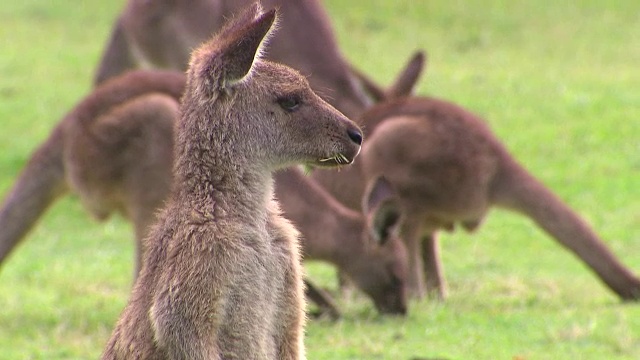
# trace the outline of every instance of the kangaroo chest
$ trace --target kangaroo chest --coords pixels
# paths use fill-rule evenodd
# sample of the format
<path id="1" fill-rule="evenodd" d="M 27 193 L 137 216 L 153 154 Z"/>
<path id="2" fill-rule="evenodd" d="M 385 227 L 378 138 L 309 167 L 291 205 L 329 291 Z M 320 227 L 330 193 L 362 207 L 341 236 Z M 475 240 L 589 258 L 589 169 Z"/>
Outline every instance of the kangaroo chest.
<path id="1" fill-rule="evenodd" d="M 287 335 L 283 330 L 289 327 L 291 321 L 299 312 L 303 311 L 298 289 L 302 281 L 299 269 L 299 253 L 297 247 L 297 232 L 287 221 L 274 214 L 269 217 L 265 228 L 258 235 L 261 241 L 251 242 L 256 245 L 243 250 L 243 259 L 237 264 L 235 278 L 226 313 L 227 320 L 221 329 L 223 356 L 225 348 L 237 350 L 233 340 L 248 333 L 260 334 L 247 341 L 254 344 L 253 350 L 262 353 L 258 358 L 275 358 L 278 350 L 278 346 Z"/>

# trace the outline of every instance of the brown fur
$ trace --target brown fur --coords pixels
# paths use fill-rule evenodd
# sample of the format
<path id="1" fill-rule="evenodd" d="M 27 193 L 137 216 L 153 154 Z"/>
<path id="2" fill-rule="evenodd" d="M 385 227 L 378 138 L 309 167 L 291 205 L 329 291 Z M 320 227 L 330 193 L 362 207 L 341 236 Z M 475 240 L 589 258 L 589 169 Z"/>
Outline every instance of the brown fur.
<path id="1" fill-rule="evenodd" d="M 171 182 L 173 131 L 171 117 L 176 118 L 175 106 L 184 88 L 184 76 L 178 73 L 158 71 L 133 71 L 117 77 L 100 86 L 76 106 L 55 129 L 50 137 L 33 156 L 0 209 L 0 227 L 9 230 L 0 233 L 0 246 L 3 250 L 0 259 L 4 259 L 52 202 L 70 191 L 78 195 L 87 209 L 98 219 L 105 219 L 115 211 L 133 222 L 137 243 L 137 266 L 134 273 L 138 275 L 142 252 L 142 240 L 146 235 L 157 211 L 167 199 Z M 403 312 L 406 307 L 403 292 L 405 279 L 399 277 L 398 267 L 405 267 L 406 259 L 396 240 L 380 246 L 364 238 L 362 230 L 347 233 L 344 221 L 352 223 L 355 218 L 360 226 L 371 226 L 372 222 L 366 223 L 359 212 L 335 208 L 341 205 L 333 199 L 325 200 L 326 196 L 318 196 L 329 205 L 325 208 L 338 214 L 348 213 L 347 217 L 331 224 L 336 237 L 326 244 L 318 243 L 327 240 L 303 229 L 305 254 L 312 258 L 321 258 L 327 254 L 317 254 L 316 250 L 332 246 L 341 247 L 341 242 L 360 244 L 350 261 L 328 259 L 341 269 L 356 262 L 362 265 L 350 276 L 382 312 Z M 284 203 L 284 210 L 290 213 L 307 204 L 309 196 L 290 197 L 289 199 L 300 199 L 300 205 L 291 200 Z M 314 297 L 313 301 L 321 301 L 336 317 L 337 309 L 331 309 L 330 300 Z M 312 184 L 304 186 L 307 191 L 324 191 Z M 286 175 L 294 172 L 283 172 L 275 182 L 286 181 Z M 402 282 L 392 287 L 388 285 L 391 280 Z M 172 99 L 158 99 L 160 93 Z M 383 265 L 395 262 L 396 267 Z M 302 209 L 307 213 L 312 209 Z M 306 178 L 305 184 L 312 181 Z"/>
<path id="2" fill-rule="evenodd" d="M 437 230 L 452 230 L 458 224 L 469 230 L 475 229 L 482 221 L 491 206 L 498 206 L 513 210 L 531 218 L 539 226 L 579 257 L 613 291 L 624 300 L 640 300 L 640 280 L 619 262 L 602 241 L 581 218 L 548 189 L 525 170 L 508 152 L 481 119 L 462 108 L 446 101 L 430 98 L 406 98 L 375 106 L 360 117 L 360 123 L 367 132 L 368 139 L 362 155 L 355 165 L 339 173 L 320 171 L 314 173 L 314 177 L 336 197 L 352 208 L 357 207 L 367 181 L 383 174 L 397 191 L 403 205 L 404 220 L 401 236 L 406 242 L 409 256 L 409 285 L 414 295 L 422 297 L 427 289 L 442 297 L 446 295 L 446 286 L 439 257 Z"/>
<path id="3" fill-rule="evenodd" d="M 78 195 L 83 203 L 97 219 L 105 219 L 114 211 L 133 221 L 138 247 L 135 274 L 140 272 L 142 241 L 155 217 L 156 210 L 164 203 L 170 188 L 173 141 L 165 115 L 157 116 L 159 110 L 145 104 L 145 97 L 154 93 L 161 93 L 178 100 L 184 88 L 184 75 L 167 71 L 132 71 L 105 82 L 76 106 L 58 125 L 43 145 L 34 153 L 0 208 L 0 227 L 4 229 L 0 234 L 0 264 L 4 262 L 12 250 L 33 226 L 50 204 L 71 190 Z M 415 85 L 423 66 L 424 56 L 418 52 L 408 64 L 390 90 L 372 89 L 391 97 L 409 93 Z M 152 96 L 170 115 L 175 109 L 166 98 L 162 101 Z M 368 84 L 368 91 L 377 86 L 359 74 Z M 391 250 L 390 246 L 383 246 L 381 251 Z"/>
<path id="4" fill-rule="evenodd" d="M 184 89 L 185 76 L 173 72 L 161 71 L 137 71 L 105 83 L 90 94 L 62 119 L 50 136 L 34 153 L 5 199 L 0 210 L 0 263 L 2 263 L 51 203 L 70 190 L 80 194 L 81 200 L 95 216 L 102 219 L 114 211 L 121 212 L 134 221 L 136 234 L 140 240 L 144 234 L 153 214 L 148 209 L 156 209 L 162 204 L 169 190 L 172 159 L 172 123 L 168 123 L 165 117 L 157 117 L 159 109 L 137 99 L 151 95 L 154 103 L 161 103 L 171 111 L 176 110 L 170 99 L 176 104 Z"/>
<path id="5" fill-rule="evenodd" d="M 151 67 L 185 70 L 190 52 L 220 27 L 225 19 L 232 17 L 251 4 L 254 0 L 129 0 L 115 24 L 96 75 L 96 84 L 132 68 Z M 270 42 L 270 51 L 266 54 L 267 59 L 288 65 L 298 70 L 308 78 L 312 88 L 331 104 L 348 116 L 355 116 L 371 102 L 351 72 L 350 68 L 339 49 L 328 17 L 319 0 L 263 0 L 262 4 L 267 8 L 278 8 L 280 13 L 280 29 Z"/>
<path id="6" fill-rule="evenodd" d="M 302 239 L 303 243 L 305 259 L 323 260 L 334 264 L 374 301 L 375 306 L 381 313 L 406 314 L 407 309 L 406 270 L 406 253 L 401 240 L 396 237 L 395 230 L 399 225 L 401 216 L 394 193 L 382 183 L 373 187 L 364 195 L 365 203 L 365 218 L 361 213 L 345 207 L 311 179 L 304 176 L 298 169 L 292 168 L 276 174 L 276 194 L 284 209 L 284 213 L 304 235 Z"/>
<path id="7" fill-rule="evenodd" d="M 5 250 L 3 258 L 47 207 L 42 204 L 25 207 L 36 200 L 46 198 L 53 193 L 46 205 L 70 191 L 78 195 L 87 210 L 98 219 L 104 220 L 114 212 L 133 222 L 137 247 L 136 275 L 141 264 L 142 244 L 157 211 L 168 197 L 173 176 L 171 170 L 173 162 L 173 125 L 178 115 L 175 108 L 184 85 L 184 77 L 178 73 L 158 71 L 133 71 L 117 77 L 100 86 L 76 106 L 55 129 L 51 136 L 35 154 L 0 210 L 0 226 L 10 231 L 0 233 L 0 243 Z M 344 250 L 342 242 L 360 244 L 350 258 L 362 265 L 351 278 L 363 280 L 355 282 L 374 302 L 381 311 L 395 313 L 407 311 L 403 293 L 405 278 L 398 278 L 403 272 L 396 267 L 406 268 L 404 252 L 396 245 L 377 246 L 370 236 L 362 238 L 375 229 L 364 230 L 364 226 L 370 226 L 359 212 L 344 208 L 340 203 L 326 195 L 317 195 L 327 205 L 325 210 L 335 215 L 346 214 L 344 219 L 336 218 L 328 229 L 337 235 L 329 240 L 307 232 L 307 226 L 302 227 L 304 252 L 306 257 L 326 260 L 326 251 L 317 252 L 333 245 Z M 276 178 L 276 184 L 282 182 L 286 185 L 277 187 L 279 196 L 288 196 L 283 206 L 285 212 L 320 212 L 318 207 L 306 208 L 309 196 L 301 196 L 300 192 L 325 192 L 308 178 L 298 184 L 296 171 L 283 171 Z M 310 297 L 335 317 L 339 314 L 329 299 L 323 299 L 319 290 L 317 296 Z M 343 259 L 327 259 L 341 268 L 354 262 Z M 393 289 L 386 284 L 392 279 L 402 282 Z M 354 233 L 350 227 L 344 223 L 356 224 L 360 227 Z M 283 190 L 296 192 L 290 195 L 282 195 Z M 396 262 L 397 267 L 382 265 Z M 130 90 L 137 87 L 147 92 Z M 125 94 L 131 98 L 123 99 Z"/>
<path id="8" fill-rule="evenodd" d="M 156 211 L 167 198 L 171 181 L 172 151 L 173 140 L 166 116 L 176 112 L 169 99 L 160 100 L 154 96 L 152 101 L 168 112 L 158 117 L 159 110 L 145 104 L 145 98 L 156 93 L 167 95 L 178 101 L 184 89 L 185 79 L 183 75 L 168 71 L 131 71 L 101 84 L 64 117 L 49 137 L 32 156 L 0 208 L 0 247 L 0 264 L 4 262 L 12 250 L 34 225 L 50 204 L 71 190 L 78 195 L 85 206 L 97 219 L 104 219 L 115 212 L 133 221 L 138 247 L 135 274 L 139 273 L 142 251 L 142 241 L 155 217 Z M 401 73 L 391 90 L 372 89 L 391 97 L 409 93 L 415 85 L 423 65 L 424 55 L 417 53 Z M 369 84 L 369 90 L 375 85 L 360 74 Z"/>
<path id="9" fill-rule="evenodd" d="M 295 359 L 304 358 L 303 338 L 304 306 L 296 229 L 281 216 L 273 195 L 271 173 L 276 169 L 297 163 L 307 163 L 319 166 L 334 166 L 352 162 L 359 151 L 362 135 L 354 124 L 314 94 L 305 79 L 292 69 L 254 58 L 275 17 L 275 10 L 260 15 L 256 6 L 226 27 L 218 35 L 194 52 L 188 71 L 186 89 L 181 104 L 181 119 L 175 129 L 174 182 L 171 195 L 149 236 L 142 269 L 126 307 L 105 350 L 103 359 Z"/>

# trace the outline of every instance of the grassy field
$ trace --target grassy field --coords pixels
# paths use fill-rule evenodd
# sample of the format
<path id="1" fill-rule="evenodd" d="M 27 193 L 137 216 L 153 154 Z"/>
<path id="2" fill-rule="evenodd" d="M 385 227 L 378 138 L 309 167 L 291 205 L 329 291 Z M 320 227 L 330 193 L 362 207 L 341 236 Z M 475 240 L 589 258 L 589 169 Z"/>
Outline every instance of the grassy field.
<path id="1" fill-rule="evenodd" d="M 429 51 L 429 66 L 418 92 L 452 100 L 482 115 L 517 158 L 588 221 L 625 263 L 640 274 L 640 43 L 640 4 L 635 0 L 582 0 L 573 4 L 551 1 L 505 1 L 325 0 L 347 58 L 381 82 L 388 82 L 414 50 L 421 48 Z M 340 322 L 316 321 L 309 323 L 306 340 L 309 359 L 410 359 L 414 357 L 456 359 L 640 359 L 640 304 L 622 304 L 582 264 L 525 218 L 502 211 L 493 211 L 477 234 L 456 233 L 443 235 L 443 257 L 451 295 L 445 302 L 414 302 L 406 319 L 379 317 L 363 296 L 341 301 L 345 317 Z M 57 202 L 0 270 L 0 359 L 97 359 L 115 321 L 126 301 L 132 274 L 132 235 L 130 226 L 117 217 L 100 224 L 90 219 L 73 197 Z M 110 27 L 124 0 L 86 2 L 25 0 L 4 3 L 0 12 L 0 197 L 4 196 L 32 152 L 66 111 L 89 90 L 93 72 Z M 310 275 L 326 286 L 334 287 L 332 270 L 321 264 L 308 264 Z"/>

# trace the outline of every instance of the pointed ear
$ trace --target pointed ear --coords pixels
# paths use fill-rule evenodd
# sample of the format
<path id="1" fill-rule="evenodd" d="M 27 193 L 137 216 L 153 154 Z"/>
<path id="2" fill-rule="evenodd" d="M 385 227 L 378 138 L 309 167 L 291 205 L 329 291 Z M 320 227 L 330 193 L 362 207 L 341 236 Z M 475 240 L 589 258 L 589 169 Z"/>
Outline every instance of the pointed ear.
<path id="1" fill-rule="evenodd" d="M 400 222 L 401 216 L 401 211 L 396 194 L 391 185 L 385 178 L 381 176 L 372 181 L 367 188 L 363 202 L 363 210 L 369 221 L 369 230 L 374 239 L 378 242 L 379 245 L 384 245 L 395 230 Z"/>
<path id="2" fill-rule="evenodd" d="M 425 66 L 427 56 L 424 51 L 417 51 L 410 60 L 391 87 L 387 91 L 387 99 L 395 98 L 412 95 L 412 94 Z"/>
<path id="3" fill-rule="evenodd" d="M 350 64 L 350 72 L 359 82 L 366 94 L 372 99 L 373 103 L 378 103 L 384 100 L 386 96 L 385 91 L 382 87 L 377 84 L 370 78 L 361 71 L 354 66 Z"/>
<path id="4" fill-rule="evenodd" d="M 402 71 L 398 76 L 393 85 L 386 89 L 377 84 L 365 74 L 353 66 L 350 66 L 350 71 L 358 80 L 366 93 L 371 97 L 374 103 L 378 103 L 387 100 L 401 97 L 411 95 L 423 71 L 426 60 L 426 54 L 422 51 L 418 51 L 412 56 L 410 60 Z"/>
<path id="5" fill-rule="evenodd" d="M 215 93 L 219 91 L 227 92 L 231 90 L 232 86 L 246 78 L 250 73 L 255 60 L 260 57 L 262 47 L 264 42 L 271 30 L 276 19 L 276 9 L 262 14 L 260 5 L 256 3 L 236 18 L 228 22 L 217 35 L 197 49 L 192 55 L 189 71 L 192 78 L 200 79 L 203 87 L 202 91 L 206 93 Z"/>
<path id="6" fill-rule="evenodd" d="M 369 214 L 374 211 L 377 206 L 385 200 L 394 197 L 396 193 L 395 192 L 392 186 L 384 176 L 379 176 L 374 179 L 368 182 L 362 202 L 362 209 L 365 214 Z"/>
<path id="7" fill-rule="evenodd" d="M 219 32 L 217 36 L 223 38 L 229 36 L 234 32 L 245 26 L 251 22 L 255 21 L 257 17 L 263 13 L 263 9 L 259 2 L 255 2 L 229 20 L 224 24 L 222 29 Z"/>
<path id="8" fill-rule="evenodd" d="M 389 241 L 390 237 L 394 234 L 401 221 L 401 211 L 398 202 L 394 199 L 389 199 L 380 204 L 372 215 L 372 218 L 370 224 L 370 230 L 374 238 L 381 247 Z"/>
<path id="9" fill-rule="evenodd" d="M 240 81 L 249 74 L 255 60 L 260 57 L 263 42 L 271 30 L 276 18 L 276 10 L 274 9 L 259 16 L 254 20 L 243 27 L 240 27 L 223 38 L 224 46 L 221 50 L 222 65 L 224 70 L 223 74 L 224 78 L 222 84 L 233 84 Z"/>

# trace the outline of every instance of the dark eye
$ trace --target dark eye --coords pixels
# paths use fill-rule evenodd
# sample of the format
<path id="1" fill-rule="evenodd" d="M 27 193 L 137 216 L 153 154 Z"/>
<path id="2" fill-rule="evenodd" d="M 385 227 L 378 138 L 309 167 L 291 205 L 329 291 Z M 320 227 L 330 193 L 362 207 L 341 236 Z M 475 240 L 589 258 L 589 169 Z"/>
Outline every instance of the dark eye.
<path id="1" fill-rule="evenodd" d="M 301 101 L 299 97 L 294 95 L 292 95 L 283 97 L 277 99 L 277 103 L 279 104 L 281 108 L 288 112 L 290 112 L 294 111 L 298 108 L 301 103 Z"/>

